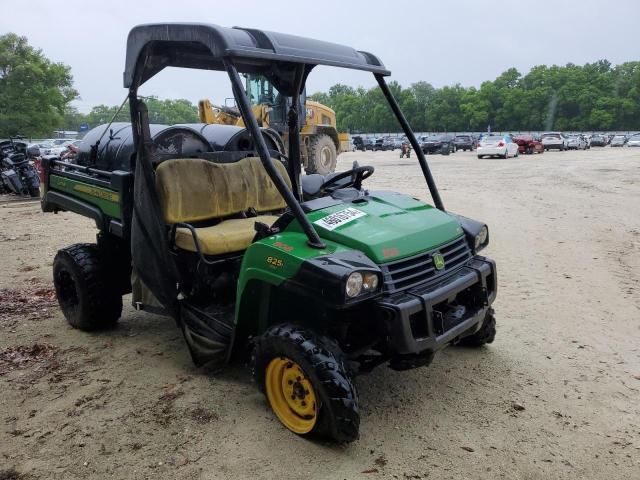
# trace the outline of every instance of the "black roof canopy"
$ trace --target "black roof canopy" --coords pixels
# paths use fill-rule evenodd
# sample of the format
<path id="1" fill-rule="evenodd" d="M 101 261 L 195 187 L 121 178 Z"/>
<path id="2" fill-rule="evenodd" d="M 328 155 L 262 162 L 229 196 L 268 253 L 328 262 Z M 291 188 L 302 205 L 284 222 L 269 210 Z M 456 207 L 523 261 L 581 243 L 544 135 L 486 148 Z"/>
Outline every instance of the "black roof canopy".
<path id="1" fill-rule="evenodd" d="M 286 34 L 240 27 L 228 28 L 211 24 L 189 23 L 140 24 L 131 30 L 128 37 L 124 81 L 125 88 L 137 87 L 166 67 L 178 67 L 217 70 L 225 70 L 223 59 L 230 58 L 240 72 L 273 75 L 274 65 L 279 65 L 284 69 L 302 64 L 307 65 L 307 74 L 315 65 L 326 65 L 361 70 L 383 75 L 391 75 L 375 55 L 337 44 Z"/>

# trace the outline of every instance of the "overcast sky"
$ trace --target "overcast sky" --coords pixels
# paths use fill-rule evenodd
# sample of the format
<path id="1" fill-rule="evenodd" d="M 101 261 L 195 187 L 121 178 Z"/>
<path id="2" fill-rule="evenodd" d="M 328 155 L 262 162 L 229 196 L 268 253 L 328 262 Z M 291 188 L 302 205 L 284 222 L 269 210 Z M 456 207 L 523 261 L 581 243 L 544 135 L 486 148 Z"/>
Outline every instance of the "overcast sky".
<path id="1" fill-rule="evenodd" d="M 344 44 L 376 54 L 392 72 L 392 78 L 405 86 L 422 79 L 438 87 L 458 83 L 470 86 L 495 77 L 512 65 L 522 72 L 537 64 L 581 64 L 605 58 L 615 64 L 640 59 L 640 0 L 554 0 L 521 0 L 377 1 L 324 0 L 320 1 L 188 0 L 117 0 L 97 1 L 65 0 L 1 0 L 0 33 L 13 32 L 27 36 L 32 45 L 42 49 L 49 59 L 70 65 L 81 99 L 75 103 L 83 113 L 98 104 L 118 105 L 126 95 L 122 82 L 127 33 L 133 26 L 140 23 L 189 21 L 258 28 L 295 34 Z M 170 98 L 186 98 L 194 102 L 208 96 L 216 103 L 223 103 L 230 91 L 227 78 L 222 73 L 187 70 L 163 71 L 140 90 L 142 94 Z M 308 93 L 327 89 L 337 82 L 372 87 L 375 82 L 370 74 L 323 67 L 315 70 L 308 79 Z"/>

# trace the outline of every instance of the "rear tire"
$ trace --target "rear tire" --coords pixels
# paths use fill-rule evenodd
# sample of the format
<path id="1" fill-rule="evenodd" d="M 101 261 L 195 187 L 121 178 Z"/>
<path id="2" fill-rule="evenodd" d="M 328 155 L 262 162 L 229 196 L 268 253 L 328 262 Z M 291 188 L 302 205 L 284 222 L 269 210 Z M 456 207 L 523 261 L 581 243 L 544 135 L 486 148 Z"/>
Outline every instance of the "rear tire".
<path id="1" fill-rule="evenodd" d="M 100 252 L 96 244 L 77 244 L 58 250 L 53 265 L 53 278 L 57 298 L 64 315 L 70 325 L 84 331 L 90 331 L 113 327 L 121 316 L 122 308 L 122 297 L 114 281 L 110 281 L 106 259 L 101 258 Z"/>
<path id="2" fill-rule="evenodd" d="M 271 407 L 276 415 L 286 428 L 301 435 L 314 434 L 342 443 L 354 441 L 359 437 L 359 426 L 360 420 L 357 393 L 347 366 L 347 362 L 337 344 L 332 340 L 304 328 L 289 324 L 281 324 L 270 328 L 255 340 L 253 374 L 258 387 L 264 392 Z M 291 387 L 295 395 L 284 398 L 277 391 L 280 384 L 286 389 L 285 374 L 281 376 L 282 380 L 273 377 L 274 365 L 284 368 L 300 368 L 301 372 Z M 311 413 L 303 409 L 309 407 L 302 402 L 310 392 L 316 401 L 315 410 Z M 297 413 L 301 411 L 309 413 L 302 417 Z M 308 389 L 296 388 L 299 383 Z"/>
<path id="3" fill-rule="evenodd" d="M 483 159 L 484 157 L 484 155 L 477 155 L 478 160 L 479 159 Z"/>
<path id="4" fill-rule="evenodd" d="M 496 323 L 494 313 L 494 311 L 491 307 L 487 312 L 482 327 L 475 333 L 460 340 L 459 345 L 471 347 L 479 347 L 483 345 L 492 343 L 494 341 L 496 334 Z"/>
<path id="5" fill-rule="evenodd" d="M 337 160 L 337 154 L 336 147 L 331 137 L 325 134 L 313 135 L 310 139 L 308 153 L 308 164 L 305 170 L 307 174 L 317 173 L 324 175 L 335 171 Z"/>

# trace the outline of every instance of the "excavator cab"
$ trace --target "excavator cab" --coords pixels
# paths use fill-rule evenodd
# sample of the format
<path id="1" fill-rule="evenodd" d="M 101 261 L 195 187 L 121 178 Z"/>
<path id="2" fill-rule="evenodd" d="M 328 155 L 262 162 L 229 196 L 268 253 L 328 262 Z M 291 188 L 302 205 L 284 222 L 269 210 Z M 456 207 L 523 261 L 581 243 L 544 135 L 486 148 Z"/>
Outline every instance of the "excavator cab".
<path id="1" fill-rule="evenodd" d="M 281 133 L 288 131 L 288 122 L 287 113 L 292 103 L 291 98 L 281 94 L 277 89 L 265 76 L 259 75 L 245 75 L 246 86 L 245 90 L 253 106 L 266 111 L 262 111 L 255 116 L 259 119 L 263 118 L 262 127 L 268 126 Z M 302 92 L 300 102 L 300 110 L 298 116 L 301 129 L 305 124 L 306 112 L 305 106 L 306 100 L 306 90 Z"/>

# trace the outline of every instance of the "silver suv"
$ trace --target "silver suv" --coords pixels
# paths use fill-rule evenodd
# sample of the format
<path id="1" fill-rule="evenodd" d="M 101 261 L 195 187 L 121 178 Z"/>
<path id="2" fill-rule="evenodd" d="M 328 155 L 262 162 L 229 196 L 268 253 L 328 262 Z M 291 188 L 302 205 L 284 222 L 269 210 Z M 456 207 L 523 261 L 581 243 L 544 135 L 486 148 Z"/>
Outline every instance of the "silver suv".
<path id="1" fill-rule="evenodd" d="M 567 150 L 567 146 L 568 140 L 564 134 L 560 132 L 546 132 L 541 135 L 541 141 L 546 152 L 552 149 L 557 149 L 561 151 Z"/>

